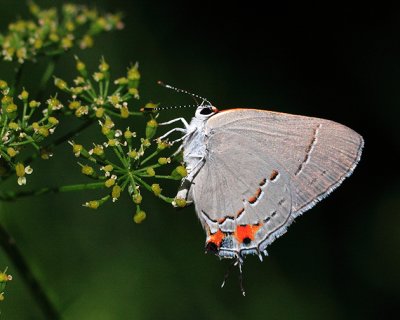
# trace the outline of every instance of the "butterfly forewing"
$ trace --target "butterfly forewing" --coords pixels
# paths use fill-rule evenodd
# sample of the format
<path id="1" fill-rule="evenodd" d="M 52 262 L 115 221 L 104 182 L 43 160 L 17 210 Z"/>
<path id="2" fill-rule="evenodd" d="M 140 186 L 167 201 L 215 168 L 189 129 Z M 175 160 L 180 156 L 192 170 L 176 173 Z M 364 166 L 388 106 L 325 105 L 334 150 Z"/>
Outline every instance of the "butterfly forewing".
<path id="1" fill-rule="evenodd" d="M 258 154 L 267 161 L 272 161 L 280 164 L 289 175 L 292 190 L 293 202 L 292 211 L 296 212 L 305 209 L 316 200 L 318 200 L 331 191 L 342 182 L 344 178 L 351 174 L 360 158 L 363 142 L 362 137 L 350 128 L 328 120 L 267 111 L 243 109 L 221 112 L 210 119 L 207 123 L 208 130 L 215 133 L 231 131 L 252 140 L 252 148 L 256 149 Z M 237 168 L 239 173 L 241 168 Z"/>

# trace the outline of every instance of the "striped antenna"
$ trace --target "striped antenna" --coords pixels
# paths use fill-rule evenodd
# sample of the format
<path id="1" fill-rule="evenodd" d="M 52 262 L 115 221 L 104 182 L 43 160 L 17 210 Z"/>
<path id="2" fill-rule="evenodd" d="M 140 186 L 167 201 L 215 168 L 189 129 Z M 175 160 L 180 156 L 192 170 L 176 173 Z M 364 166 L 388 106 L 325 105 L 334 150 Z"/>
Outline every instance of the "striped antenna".
<path id="1" fill-rule="evenodd" d="M 193 108 L 193 107 L 197 108 L 199 106 L 197 105 L 182 105 L 178 106 L 170 106 L 158 107 L 151 109 L 156 111 L 165 110 L 175 109 L 186 108 Z"/>
<path id="2" fill-rule="evenodd" d="M 173 90 L 179 93 L 184 93 L 189 95 L 195 98 L 199 98 L 200 99 L 204 101 L 202 102 L 206 102 L 210 105 L 212 105 L 210 101 L 207 99 L 203 97 L 196 94 L 194 94 L 186 90 L 180 89 L 169 85 L 162 82 L 163 81 L 158 81 L 157 83 L 162 86 L 169 89 Z"/>

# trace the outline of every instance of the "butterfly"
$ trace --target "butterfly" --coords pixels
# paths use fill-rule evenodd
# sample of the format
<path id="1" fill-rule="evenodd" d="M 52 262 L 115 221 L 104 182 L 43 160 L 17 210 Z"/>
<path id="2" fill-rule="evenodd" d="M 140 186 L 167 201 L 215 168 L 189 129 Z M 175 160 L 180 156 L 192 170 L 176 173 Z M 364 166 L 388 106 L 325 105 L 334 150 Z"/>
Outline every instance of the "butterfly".
<path id="1" fill-rule="evenodd" d="M 311 208 L 341 184 L 345 178 L 351 175 L 360 159 L 364 143 L 363 138 L 353 130 L 343 125 L 329 120 L 256 109 L 231 109 L 221 112 L 206 99 L 183 90 L 167 85 L 163 85 L 179 92 L 183 92 L 202 99 L 202 103 L 198 105 L 194 116 L 189 124 L 184 118 L 174 119 L 162 124 L 182 123 L 183 127 L 174 128 L 160 138 L 164 139 L 173 132 L 181 132 L 183 136 L 173 142 L 182 142 L 177 152 L 183 150 L 183 157 L 188 173 L 187 177 L 183 178 L 176 198 L 194 204 L 197 215 L 206 233 L 206 251 L 213 253 L 219 257 L 234 259 L 241 266 L 246 255 L 258 255 L 261 261 L 263 254 L 267 255 L 266 248 L 277 238 L 284 234 L 291 223 L 300 215 Z"/>

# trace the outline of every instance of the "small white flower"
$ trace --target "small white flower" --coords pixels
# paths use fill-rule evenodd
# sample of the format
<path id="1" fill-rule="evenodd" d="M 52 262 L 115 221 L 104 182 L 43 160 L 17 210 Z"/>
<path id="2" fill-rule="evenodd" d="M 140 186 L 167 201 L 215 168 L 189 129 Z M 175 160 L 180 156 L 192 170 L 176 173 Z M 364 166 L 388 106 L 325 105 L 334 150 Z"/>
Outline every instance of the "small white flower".
<path id="1" fill-rule="evenodd" d="M 21 186 L 26 184 L 26 179 L 23 175 L 23 177 L 19 177 L 17 181 L 19 183 L 17 184 Z"/>
<path id="2" fill-rule="evenodd" d="M 122 136 L 122 131 L 118 129 L 118 130 L 115 131 L 115 137 L 119 137 Z"/>
<path id="3" fill-rule="evenodd" d="M 33 170 L 29 165 L 27 166 L 26 166 L 24 171 L 25 171 L 26 174 L 32 174 Z"/>

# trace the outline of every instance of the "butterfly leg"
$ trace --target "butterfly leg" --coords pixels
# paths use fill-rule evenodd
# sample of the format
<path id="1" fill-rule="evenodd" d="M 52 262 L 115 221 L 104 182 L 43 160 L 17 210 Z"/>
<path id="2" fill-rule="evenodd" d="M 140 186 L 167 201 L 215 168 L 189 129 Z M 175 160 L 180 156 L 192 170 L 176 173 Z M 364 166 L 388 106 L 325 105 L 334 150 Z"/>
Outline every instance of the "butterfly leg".
<path id="1" fill-rule="evenodd" d="M 183 140 L 191 134 L 193 133 L 191 132 L 189 132 L 187 133 L 180 138 L 177 139 L 170 142 L 171 145 L 176 144 L 174 143 L 179 142 Z M 181 144 L 180 149 L 183 148 L 183 144 L 182 146 Z"/>
<path id="2" fill-rule="evenodd" d="M 186 129 L 180 128 L 175 128 L 169 131 L 165 134 L 155 140 L 162 140 L 164 139 L 172 133 L 175 132 L 179 132 L 186 133 L 187 131 Z"/>
<path id="3" fill-rule="evenodd" d="M 189 126 L 188 122 L 183 118 L 181 117 L 182 118 L 177 118 L 166 122 L 160 123 L 158 124 L 161 125 L 166 125 L 180 121 L 182 122 L 185 128 L 188 128 Z"/>

